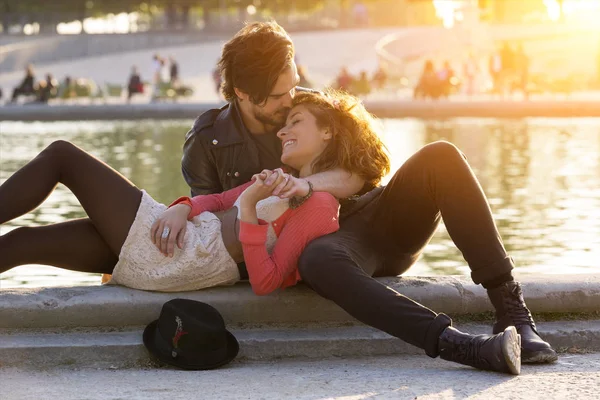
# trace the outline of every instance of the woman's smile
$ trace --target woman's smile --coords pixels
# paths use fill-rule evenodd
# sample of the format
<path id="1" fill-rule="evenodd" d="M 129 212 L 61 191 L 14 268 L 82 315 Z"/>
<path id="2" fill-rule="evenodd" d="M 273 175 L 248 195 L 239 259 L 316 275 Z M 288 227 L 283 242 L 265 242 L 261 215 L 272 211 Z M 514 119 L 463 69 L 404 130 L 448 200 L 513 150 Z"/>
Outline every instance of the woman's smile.
<path id="1" fill-rule="evenodd" d="M 288 147 L 292 146 L 298 142 L 294 139 L 288 139 L 282 142 L 282 146 L 284 149 Z"/>

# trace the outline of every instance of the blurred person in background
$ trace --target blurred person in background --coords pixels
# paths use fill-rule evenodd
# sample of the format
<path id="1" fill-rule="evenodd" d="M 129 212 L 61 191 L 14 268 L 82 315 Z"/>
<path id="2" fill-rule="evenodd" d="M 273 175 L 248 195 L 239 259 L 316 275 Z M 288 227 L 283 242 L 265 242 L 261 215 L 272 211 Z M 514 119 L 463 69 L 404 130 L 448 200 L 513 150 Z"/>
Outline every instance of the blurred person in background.
<path id="1" fill-rule="evenodd" d="M 153 69 L 153 87 L 152 100 L 156 99 L 160 96 L 161 92 L 161 88 L 164 83 L 168 82 L 168 78 L 166 74 L 166 63 L 164 59 L 157 54 L 153 55 L 153 61 L 152 65 Z"/>
<path id="2" fill-rule="evenodd" d="M 24 95 L 31 95 L 35 94 L 35 77 L 33 67 L 30 63 L 25 70 L 25 76 L 19 85 L 14 88 L 11 98 L 11 103 L 16 102 L 19 96 Z"/>
<path id="3" fill-rule="evenodd" d="M 342 66 L 338 75 L 336 78 L 335 87 L 339 90 L 346 91 L 350 91 L 354 81 L 354 77 L 348 71 L 347 67 Z"/>
<path id="4" fill-rule="evenodd" d="M 144 86 L 141 79 L 137 66 L 132 66 L 131 73 L 128 81 L 127 88 L 127 101 L 129 102 L 133 94 L 144 93 Z"/>
<path id="5" fill-rule="evenodd" d="M 502 49 L 500 50 L 501 62 L 501 67 L 504 83 L 505 85 L 511 81 L 514 77 L 516 72 L 516 54 L 513 50 L 511 46 L 508 42 L 504 42 Z"/>
<path id="6" fill-rule="evenodd" d="M 503 63 L 503 59 L 500 51 L 496 50 L 490 55 L 488 65 L 488 71 L 492 80 L 492 93 L 496 93 L 502 95 L 504 94 L 503 79 L 503 72 L 504 68 Z"/>
<path id="7" fill-rule="evenodd" d="M 40 82 L 38 86 L 37 95 L 37 102 L 44 103 L 48 103 L 49 99 L 56 95 L 57 90 L 57 86 L 58 86 L 56 81 L 51 74 L 47 74 L 45 80 Z"/>
<path id="8" fill-rule="evenodd" d="M 439 80 L 441 95 L 447 97 L 454 91 L 454 87 L 455 83 L 454 80 L 456 77 L 454 70 L 448 60 L 445 60 L 442 67 L 437 74 Z"/>
<path id="9" fill-rule="evenodd" d="M 372 80 L 373 88 L 377 90 L 383 90 L 387 84 L 388 76 L 386 69 L 381 65 L 379 65 L 376 71 L 373 76 Z"/>
<path id="10" fill-rule="evenodd" d="M 413 98 L 418 99 L 427 98 L 436 99 L 440 97 L 441 93 L 441 85 L 432 60 L 426 60 L 424 64 L 422 72 L 416 85 L 413 92 Z"/>
<path id="11" fill-rule="evenodd" d="M 170 82 L 172 86 L 176 86 L 179 82 L 180 77 L 179 76 L 179 66 L 176 60 L 175 60 L 172 55 L 169 59 L 170 61 L 169 73 L 170 77 Z"/>
<path id="12" fill-rule="evenodd" d="M 364 97 L 371 93 L 371 84 L 366 70 L 362 70 L 359 75 L 359 78 L 353 83 L 352 88 L 352 93 L 359 97 Z"/>
<path id="13" fill-rule="evenodd" d="M 62 83 L 59 85 L 58 90 L 58 97 L 62 99 L 69 98 L 73 96 L 74 88 L 74 84 L 71 77 L 68 75 L 66 75 Z"/>
<path id="14" fill-rule="evenodd" d="M 472 96 L 476 90 L 475 86 L 479 75 L 480 69 L 476 58 L 472 52 L 469 53 L 463 67 L 463 71 L 465 84 L 465 92 L 468 96 Z"/>
<path id="15" fill-rule="evenodd" d="M 528 88 L 529 80 L 530 58 L 525 52 L 523 46 L 520 42 L 514 54 L 514 79 L 513 83 L 511 87 L 511 92 L 516 89 L 522 91 L 525 99 L 529 99 L 529 92 Z"/>

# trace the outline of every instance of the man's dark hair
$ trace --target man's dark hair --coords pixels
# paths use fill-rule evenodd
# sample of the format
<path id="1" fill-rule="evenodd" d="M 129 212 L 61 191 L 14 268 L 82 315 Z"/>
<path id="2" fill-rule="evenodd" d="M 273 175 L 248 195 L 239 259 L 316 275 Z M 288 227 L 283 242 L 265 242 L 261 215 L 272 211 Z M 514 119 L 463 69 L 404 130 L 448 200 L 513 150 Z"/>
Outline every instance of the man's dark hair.
<path id="1" fill-rule="evenodd" d="M 236 88 L 249 95 L 252 102 L 256 104 L 263 104 L 267 99 L 282 72 L 291 65 L 294 57 L 294 47 L 290 37 L 284 29 L 275 22 L 258 22 L 245 25 L 230 41 L 224 45 L 221 57 L 218 62 L 218 68 L 223 80 L 221 88 L 223 95 L 228 102 L 234 101 L 237 97 L 234 90 Z"/>

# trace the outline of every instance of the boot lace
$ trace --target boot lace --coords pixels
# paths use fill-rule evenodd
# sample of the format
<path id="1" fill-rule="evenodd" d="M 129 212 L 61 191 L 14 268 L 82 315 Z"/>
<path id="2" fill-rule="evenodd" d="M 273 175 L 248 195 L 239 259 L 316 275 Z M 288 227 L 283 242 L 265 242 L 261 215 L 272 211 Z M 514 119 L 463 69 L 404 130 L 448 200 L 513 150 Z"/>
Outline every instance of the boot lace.
<path id="1" fill-rule="evenodd" d="M 505 307 L 507 313 L 512 320 L 515 326 L 525 325 L 529 325 L 535 328 L 535 324 L 531 314 L 524 301 L 522 291 L 520 286 L 516 285 L 511 288 L 507 288 L 508 295 L 503 297 Z"/>
<path id="2" fill-rule="evenodd" d="M 470 337 L 472 338 L 461 339 L 454 341 L 455 346 L 453 348 L 453 359 L 458 360 L 468 365 L 482 369 L 490 369 L 490 364 L 487 359 L 480 357 L 480 350 L 491 338 L 483 339 L 476 337 Z"/>

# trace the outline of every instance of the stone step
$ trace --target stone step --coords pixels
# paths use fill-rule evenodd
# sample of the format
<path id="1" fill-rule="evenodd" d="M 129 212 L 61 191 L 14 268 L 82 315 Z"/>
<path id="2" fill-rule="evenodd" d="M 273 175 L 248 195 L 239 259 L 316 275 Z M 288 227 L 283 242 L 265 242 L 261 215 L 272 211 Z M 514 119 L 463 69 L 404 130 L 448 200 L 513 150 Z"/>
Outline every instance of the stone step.
<path id="1" fill-rule="evenodd" d="M 43 368 L 71 367 L 125 368 L 153 365 L 142 342 L 143 326 L 123 331 L 90 330 L 86 331 L 51 331 L 41 332 L 13 331 L 0 334 L 0 367 L 20 367 Z M 373 328 L 362 326 L 339 326 L 324 327 L 312 326 L 301 328 L 278 328 L 230 329 L 240 343 L 240 352 L 236 360 L 274 360 L 286 358 L 308 358 L 323 359 L 335 357 L 356 357 L 401 354 L 425 354 L 421 350 Z M 549 322 L 538 324 L 539 331 L 557 350 L 582 352 L 600 351 L 600 321 L 588 321 Z M 489 324 L 457 324 L 459 329 L 472 333 L 490 333 Z"/>
<path id="2" fill-rule="evenodd" d="M 101 286 L 23 289 L 4 289 L 0 291 L 0 329 L 30 329 L 60 327 L 67 328 L 142 326 L 157 318 L 164 303 L 173 298 L 188 298 L 208 303 L 220 311 L 228 325 L 233 327 L 250 324 L 350 323 L 355 323 L 354 319 L 334 303 L 323 298 L 302 284 L 267 296 L 255 296 L 247 282 L 228 287 L 222 287 L 192 292 L 172 293 L 147 292 L 114 286 Z M 378 278 L 379 282 L 438 312 L 443 312 L 453 317 L 466 314 L 475 314 L 493 310 L 483 287 L 472 283 L 469 278 L 458 276 L 440 277 L 412 277 Z M 600 275 L 583 275 L 547 276 L 525 276 L 521 278 L 527 303 L 533 313 L 597 313 L 600 308 Z"/>

